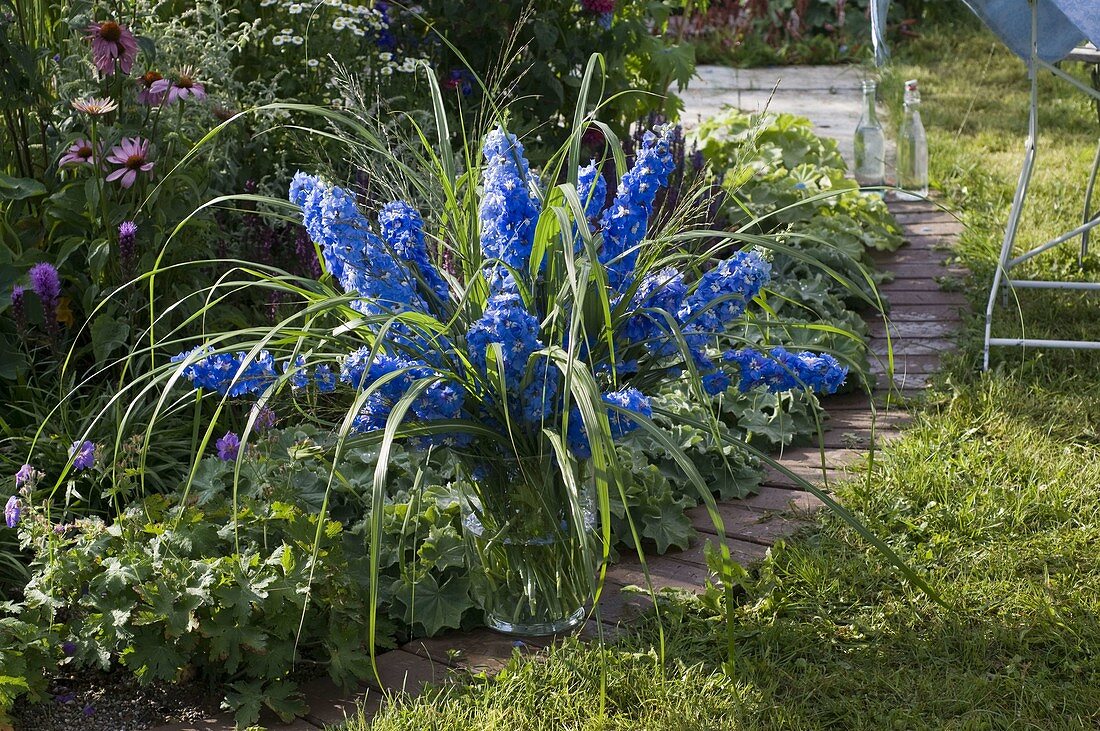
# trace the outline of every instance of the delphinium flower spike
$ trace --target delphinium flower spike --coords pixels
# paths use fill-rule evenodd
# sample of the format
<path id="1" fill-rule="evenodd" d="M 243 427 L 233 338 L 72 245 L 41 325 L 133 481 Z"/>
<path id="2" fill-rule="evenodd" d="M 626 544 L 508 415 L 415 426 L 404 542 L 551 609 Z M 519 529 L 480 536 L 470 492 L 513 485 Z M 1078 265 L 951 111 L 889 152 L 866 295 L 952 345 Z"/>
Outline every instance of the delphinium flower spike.
<path id="1" fill-rule="evenodd" d="M 667 127 L 659 130 L 659 135 L 647 131 L 643 137 L 643 142 L 633 166 L 621 179 L 614 201 L 604 212 L 601 219 L 601 229 L 603 233 L 603 245 L 600 252 L 600 261 L 607 266 L 608 282 L 614 290 L 623 291 L 633 279 L 639 245 L 647 233 L 649 220 L 657 192 L 665 185 L 674 165 L 669 146 L 671 130 Z"/>
<path id="2" fill-rule="evenodd" d="M 533 189 L 533 181 L 522 143 L 513 135 L 498 127 L 487 135 L 483 148 L 485 159 L 482 181 L 483 191 L 479 211 L 481 248 L 485 258 L 497 260 L 519 272 L 528 271 L 535 229 L 540 210 L 539 200 Z M 491 285 L 497 288 L 509 288 L 510 275 L 502 266 L 490 274 Z"/>

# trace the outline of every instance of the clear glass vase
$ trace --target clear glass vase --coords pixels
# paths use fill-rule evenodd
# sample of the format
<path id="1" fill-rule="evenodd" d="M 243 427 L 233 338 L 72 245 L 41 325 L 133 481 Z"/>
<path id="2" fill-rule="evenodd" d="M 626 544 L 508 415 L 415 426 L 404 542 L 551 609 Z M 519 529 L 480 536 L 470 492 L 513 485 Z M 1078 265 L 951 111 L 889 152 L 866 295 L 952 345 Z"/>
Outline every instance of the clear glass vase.
<path id="1" fill-rule="evenodd" d="M 487 627 L 506 634 L 538 636 L 565 632 L 581 624 L 593 596 L 601 553 L 593 505 L 589 489 L 569 488 L 554 460 L 533 460 L 521 468 L 518 461 L 508 460 L 480 476 L 478 493 L 469 497 L 464 523 L 464 537 L 473 598 L 483 610 Z"/>

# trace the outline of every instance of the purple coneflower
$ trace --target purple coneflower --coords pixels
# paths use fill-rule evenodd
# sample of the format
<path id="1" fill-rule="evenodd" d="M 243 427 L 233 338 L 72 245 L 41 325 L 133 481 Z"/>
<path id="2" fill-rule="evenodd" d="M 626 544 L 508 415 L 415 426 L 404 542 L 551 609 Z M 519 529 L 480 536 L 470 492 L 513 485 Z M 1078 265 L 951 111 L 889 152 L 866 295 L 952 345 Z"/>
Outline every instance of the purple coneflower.
<path id="1" fill-rule="evenodd" d="M 13 495 L 7 500 L 4 511 L 7 528 L 15 528 L 21 518 L 21 503 L 17 496 Z"/>
<path id="2" fill-rule="evenodd" d="M 95 165 L 95 158 L 93 145 L 87 139 L 79 138 L 70 146 L 63 157 L 59 160 L 59 166 L 74 165 Z"/>
<path id="3" fill-rule="evenodd" d="M 108 76 L 115 73 L 115 62 L 118 61 L 118 68 L 125 74 L 130 74 L 138 49 L 134 35 L 126 28 L 113 20 L 90 24 L 86 30 L 86 38 L 92 42 L 93 59 L 96 66 L 103 75 Z"/>
<path id="4" fill-rule="evenodd" d="M 102 116 L 114 111 L 118 108 L 117 102 L 112 99 L 106 97 L 100 98 L 90 97 L 88 98 L 73 100 L 70 105 L 78 111 L 85 113 L 91 116 Z"/>
<path id="5" fill-rule="evenodd" d="M 138 172 L 150 172 L 155 164 L 147 159 L 148 155 L 149 141 L 139 137 L 122 138 L 121 143 L 112 148 L 107 158 L 109 162 L 121 166 L 107 175 L 106 180 L 111 181 L 118 180 L 123 188 L 130 188 L 137 179 Z"/>
<path id="6" fill-rule="evenodd" d="M 184 66 L 177 73 L 170 86 L 162 87 L 167 90 L 168 97 L 166 101 L 170 104 L 192 98 L 199 100 L 206 98 L 206 92 L 203 84 L 194 79 L 195 71 L 192 66 Z"/>
<path id="7" fill-rule="evenodd" d="M 239 450 L 240 444 L 238 436 L 232 432 L 227 432 L 224 436 L 216 441 L 217 454 L 219 458 L 224 461 L 235 461 Z"/>
<path id="8" fill-rule="evenodd" d="M 69 451 L 69 456 L 73 458 L 73 470 L 80 471 L 91 468 L 95 462 L 95 446 L 93 442 L 89 441 L 80 442 L 78 441 L 73 443 Z"/>
<path id="9" fill-rule="evenodd" d="M 140 87 L 137 97 L 139 103 L 149 106 L 160 106 L 164 100 L 164 94 L 166 83 L 161 84 L 164 80 L 162 75 L 155 71 L 147 71 L 136 80 Z"/>
<path id="10" fill-rule="evenodd" d="M 133 221 L 123 221 L 119 226 L 118 232 L 119 236 L 119 248 L 120 258 L 124 265 L 128 266 L 133 260 L 136 254 L 135 242 L 138 228 Z"/>

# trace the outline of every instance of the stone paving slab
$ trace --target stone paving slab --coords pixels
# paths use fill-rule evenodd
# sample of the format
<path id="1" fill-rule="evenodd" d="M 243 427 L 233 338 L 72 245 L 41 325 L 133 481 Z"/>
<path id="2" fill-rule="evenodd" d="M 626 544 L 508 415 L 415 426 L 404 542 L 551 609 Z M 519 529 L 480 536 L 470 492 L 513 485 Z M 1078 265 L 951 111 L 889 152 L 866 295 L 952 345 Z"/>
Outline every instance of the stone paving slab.
<path id="1" fill-rule="evenodd" d="M 869 330 L 872 337 L 878 339 L 885 338 L 887 332 L 894 343 L 902 340 L 919 342 L 951 336 L 957 332 L 959 324 L 959 320 L 914 320 L 898 321 L 894 316 L 892 312 L 889 326 L 881 320 L 869 322 Z"/>
<path id="2" fill-rule="evenodd" d="M 413 696 L 421 694 L 427 684 L 438 684 L 450 681 L 450 666 L 429 660 L 418 655 L 401 650 L 393 650 L 377 656 L 376 661 L 380 678 L 368 680 L 368 686 L 378 691 L 384 691 L 388 693 L 405 693 Z"/>
<path id="3" fill-rule="evenodd" d="M 745 548 L 745 553 L 751 553 L 759 550 L 746 548 L 743 543 L 759 544 L 766 546 L 772 545 L 776 539 L 790 535 L 806 526 L 808 521 L 799 518 L 787 517 L 782 513 L 763 513 L 742 508 L 735 503 L 720 503 L 716 508 L 722 522 L 722 529 L 728 538 L 736 539 L 738 548 Z M 706 506 L 699 506 L 689 511 L 693 527 L 701 533 L 717 535 L 717 529 Z"/>
<path id="4" fill-rule="evenodd" d="M 417 639 L 402 646 L 402 650 L 412 653 L 433 662 L 477 673 L 498 671 L 512 656 L 515 651 L 526 652 L 545 646 L 547 642 L 539 638 L 511 638 L 484 628 L 480 628 L 469 632 L 449 632 L 430 638 Z"/>
<path id="5" fill-rule="evenodd" d="M 651 583 L 658 589 L 667 587 L 682 589 L 689 591 L 698 591 L 703 587 L 707 576 L 705 565 L 683 562 L 666 555 L 649 557 L 644 569 L 636 557 L 625 558 L 608 569 L 607 580 L 622 586 L 634 585 L 644 587 Z"/>
<path id="6" fill-rule="evenodd" d="M 689 571 L 692 577 L 699 577 L 699 581 L 690 590 L 698 593 L 704 588 L 706 579 L 709 575 L 706 556 L 708 549 L 713 550 L 720 545 L 717 535 L 703 534 L 688 549 L 667 554 L 673 560 L 690 568 L 684 569 L 677 576 L 688 576 L 684 571 Z M 767 543 L 753 543 L 728 539 L 725 544 L 729 547 L 732 560 L 746 566 L 757 563 L 765 557 L 774 540 Z M 655 581 L 655 589 L 664 588 Z M 783 537 L 777 534 L 777 538 Z"/>
<path id="7" fill-rule="evenodd" d="M 309 699 L 310 710 L 303 719 L 315 728 L 321 728 L 342 723 L 346 720 L 356 718 L 362 707 L 364 714 L 373 715 L 381 707 L 382 695 L 379 691 L 368 688 L 349 693 L 326 677 L 306 683 L 300 687 L 303 696 Z M 284 725 L 276 729 L 286 729 Z"/>

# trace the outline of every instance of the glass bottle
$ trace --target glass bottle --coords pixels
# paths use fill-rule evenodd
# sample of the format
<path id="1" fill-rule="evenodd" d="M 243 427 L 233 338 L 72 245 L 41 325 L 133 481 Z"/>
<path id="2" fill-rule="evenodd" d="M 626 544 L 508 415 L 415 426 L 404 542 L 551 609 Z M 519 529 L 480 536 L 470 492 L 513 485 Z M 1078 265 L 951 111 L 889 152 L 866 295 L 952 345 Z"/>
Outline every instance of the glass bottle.
<path id="1" fill-rule="evenodd" d="M 928 196 L 928 152 L 926 135 L 919 112 L 920 96 L 916 79 L 905 82 L 904 111 L 897 139 L 897 184 L 900 190 L 897 197 L 902 200 L 919 200 Z"/>
<path id="2" fill-rule="evenodd" d="M 863 110 L 854 134 L 855 176 L 858 183 L 862 186 L 882 186 L 885 182 L 885 134 L 876 114 L 876 81 L 865 79 L 862 83 L 863 103 Z"/>

